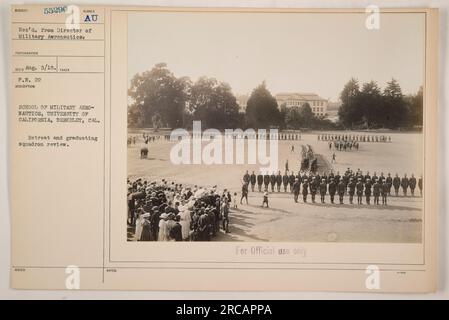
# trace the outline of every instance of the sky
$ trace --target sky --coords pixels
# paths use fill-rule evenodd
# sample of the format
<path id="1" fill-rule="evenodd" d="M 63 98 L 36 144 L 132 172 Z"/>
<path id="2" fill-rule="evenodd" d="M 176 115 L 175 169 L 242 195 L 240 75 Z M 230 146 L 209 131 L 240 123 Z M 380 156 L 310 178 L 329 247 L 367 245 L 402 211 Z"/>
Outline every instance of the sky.
<path id="1" fill-rule="evenodd" d="M 202 76 L 213 77 L 230 85 L 234 94 L 248 94 L 264 80 L 272 94 L 283 92 L 312 92 L 336 102 L 345 83 L 353 76 L 361 82 L 374 80 L 383 88 L 392 77 L 398 80 L 404 94 L 415 93 L 423 83 L 424 76 L 425 20 L 423 13 L 385 13 L 380 15 L 380 29 L 371 31 L 364 26 L 368 15 L 360 13 L 188 13 L 141 12 L 128 14 L 128 76 L 130 80 L 135 74 L 151 69 L 156 63 L 165 62 L 176 77 L 187 76 L 194 81 Z"/>

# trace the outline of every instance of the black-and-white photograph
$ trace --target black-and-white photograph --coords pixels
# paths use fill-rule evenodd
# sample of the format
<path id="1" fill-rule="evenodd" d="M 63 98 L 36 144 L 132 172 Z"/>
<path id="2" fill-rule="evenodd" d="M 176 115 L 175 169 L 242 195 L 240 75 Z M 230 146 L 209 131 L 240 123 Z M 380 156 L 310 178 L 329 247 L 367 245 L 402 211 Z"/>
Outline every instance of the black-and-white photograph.
<path id="1" fill-rule="evenodd" d="M 128 14 L 128 76 L 127 197 L 128 211 L 123 223 L 127 228 L 127 241 L 183 241 L 421 243 L 423 226 L 423 89 L 425 85 L 425 13 L 379 13 L 374 10 L 370 13 L 230 12 L 180 12 L 175 15 L 164 12 L 136 12 Z"/>

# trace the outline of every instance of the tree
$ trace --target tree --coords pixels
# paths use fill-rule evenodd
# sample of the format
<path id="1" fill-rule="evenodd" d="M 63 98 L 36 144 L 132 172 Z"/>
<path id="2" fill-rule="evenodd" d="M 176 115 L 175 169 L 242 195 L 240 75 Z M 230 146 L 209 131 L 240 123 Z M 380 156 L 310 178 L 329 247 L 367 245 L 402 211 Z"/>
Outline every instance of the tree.
<path id="1" fill-rule="evenodd" d="M 391 81 L 387 82 L 387 85 L 384 90 L 384 102 L 383 109 L 381 113 L 383 116 L 383 121 L 385 125 L 390 128 L 393 128 L 401 126 L 405 126 L 408 120 L 408 111 L 402 92 L 401 88 L 399 84 L 396 79 L 391 79 Z"/>
<path id="2" fill-rule="evenodd" d="M 203 127 L 208 128 L 226 129 L 227 128 L 236 128 L 241 123 L 241 117 L 239 114 L 239 107 L 235 97 L 232 93 L 231 88 L 227 83 L 220 82 L 213 78 L 201 77 L 191 88 L 190 92 L 189 107 L 193 113 L 193 119 L 202 121 Z"/>
<path id="3" fill-rule="evenodd" d="M 362 85 L 362 89 L 359 95 L 359 99 L 356 99 L 356 104 L 360 111 L 362 111 L 361 116 L 365 123 L 368 128 L 375 126 L 383 122 L 381 120 L 382 107 L 382 99 L 381 90 L 378 85 L 375 81 L 371 81 Z M 359 112 L 355 113 L 359 116 Z"/>
<path id="4" fill-rule="evenodd" d="M 408 126 L 423 126 L 423 87 L 421 86 L 416 94 L 405 97 L 405 104 L 406 104 L 409 116 L 408 121 Z"/>
<path id="5" fill-rule="evenodd" d="M 309 103 L 307 103 L 307 102 L 303 104 L 300 109 L 300 115 L 303 126 L 308 127 L 312 127 L 313 125 L 314 119 L 315 117 L 313 113 Z"/>
<path id="6" fill-rule="evenodd" d="M 346 126 L 352 126 L 353 124 L 362 120 L 362 113 L 358 104 L 358 101 L 360 94 L 359 84 L 357 80 L 352 77 L 345 85 L 340 95 L 340 99 L 342 103 L 339 109 L 338 113 L 340 121 Z"/>
<path id="7" fill-rule="evenodd" d="M 397 80 L 391 79 L 387 84 L 383 91 L 379 87 L 375 81 L 371 81 L 363 84 L 360 91 L 358 82 L 352 78 L 345 86 L 340 95 L 342 103 L 338 113 L 340 121 L 345 127 L 361 126 L 371 128 L 379 128 L 384 127 L 389 128 L 410 127 L 416 125 L 422 125 L 422 90 L 415 95 L 404 97 L 400 86 Z"/>
<path id="8" fill-rule="evenodd" d="M 265 81 L 261 84 L 253 90 L 249 98 L 247 103 L 246 114 L 247 121 L 249 126 L 253 128 L 268 128 L 271 126 L 280 126 L 282 123 L 282 117 L 278 107 L 277 101 L 272 95 L 266 87 Z"/>
<path id="9" fill-rule="evenodd" d="M 176 78 L 168 69 L 166 63 L 158 63 L 151 70 L 135 75 L 131 81 L 131 86 L 127 93 L 133 101 L 129 108 L 129 125 L 148 126 L 153 124 L 153 116 L 157 114 L 159 115 L 161 123 L 170 127 L 177 127 L 182 125 L 182 119 L 186 104 L 190 83 L 189 78 Z"/>
<path id="10" fill-rule="evenodd" d="M 285 111 L 285 123 L 288 128 L 296 129 L 300 128 L 303 121 L 301 116 L 300 109 L 297 107 L 292 107 L 286 110 Z M 283 110 L 281 107 L 281 112 L 283 112 Z"/>

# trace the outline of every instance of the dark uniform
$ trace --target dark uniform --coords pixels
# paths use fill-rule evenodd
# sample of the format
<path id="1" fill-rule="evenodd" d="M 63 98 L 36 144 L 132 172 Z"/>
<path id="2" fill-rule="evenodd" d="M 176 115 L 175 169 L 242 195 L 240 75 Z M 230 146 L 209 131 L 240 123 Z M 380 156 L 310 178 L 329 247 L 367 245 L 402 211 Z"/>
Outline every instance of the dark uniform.
<path id="1" fill-rule="evenodd" d="M 393 180 L 393 186 L 395 190 L 395 196 L 398 196 L 399 190 L 399 189 L 401 182 L 400 178 L 396 175 Z"/>
<path id="2" fill-rule="evenodd" d="M 283 176 L 282 179 L 284 188 L 284 192 L 287 192 L 287 188 L 289 181 L 289 176 L 287 175 L 287 171 Z"/>
<path id="3" fill-rule="evenodd" d="M 282 181 L 282 176 L 280 171 L 279 171 L 277 176 L 276 177 L 277 191 L 280 192 Z"/>
<path id="4" fill-rule="evenodd" d="M 276 183 L 276 176 L 273 172 L 271 176 L 270 175 L 271 191 L 274 192 L 274 188 Z"/>
<path id="5" fill-rule="evenodd" d="M 291 193 L 293 190 L 293 185 L 295 181 L 295 177 L 293 173 L 294 172 L 292 172 L 289 177 L 289 181 L 290 189 Z"/>
<path id="6" fill-rule="evenodd" d="M 342 180 L 345 186 L 345 192 L 346 194 L 348 184 L 349 184 L 350 179 L 349 174 L 344 174 L 342 178 Z"/>
<path id="7" fill-rule="evenodd" d="M 302 187 L 303 201 L 306 202 L 307 202 L 308 188 L 309 186 L 307 180 L 305 180 Z"/>
<path id="8" fill-rule="evenodd" d="M 315 203 L 315 198 L 317 191 L 318 185 L 318 181 L 317 181 L 314 176 L 310 184 L 310 190 L 312 201 L 312 203 Z"/>
<path id="9" fill-rule="evenodd" d="M 386 182 L 388 186 L 388 195 L 392 195 L 391 194 L 392 181 L 393 181 L 389 173 L 386 179 Z"/>
<path id="10" fill-rule="evenodd" d="M 293 190 L 294 196 L 294 200 L 297 204 L 298 201 L 298 197 L 300 192 L 300 184 L 301 184 L 299 180 L 296 180 L 293 185 L 292 192 Z"/>
<path id="11" fill-rule="evenodd" d="M 382 203 L 383 205 L 387 205 L 387 197 L 389 193 L 390 189 L 390 188 L 387 182 L 385 181 L 382 185 L 381 193 L 382 197 Z"/>
<path id="12" fill-rule="evenodd" d="M 341 177 L 339 173 L 337 173 L 334 178 L 335 183 L 338 185 L 340 182 Z"/>
<path id="13" fill-rule="evenodd" d="M 260 192 L 262 191 L 261 188 L 263 184 L 264 179 L 263 175 L 259 173 L 257 176 L 257 181 L 259 193 Z"/>
<path id="14" fill-rule="evenodd" d="M 263 179 L 264 185 L 266 190 L 268 190 L 268 188 L 270 181 L 270 176 L 267 174 L 265 174 Z"/>
<path id="15" fill-rule="evenodd" d="M 339 181 L 341 182 L 339 183 L 337 188 L 338 190 L 340 204 L 343 204 L 343 199 L 346 189 L 346 187 L 343 181 Z"/>
<path id="16" fill-rule="evenodd" d="M 332 205 L 334 202 L 334 198 L 337 188 L 337 186 L 334 180 L 331 177 L 331 180 L 329 184 L 328 190 L 329 190 L 330 198 Z"/>
<path id="17" fill-rule="evenodd" d="M 254 193 L 254 189 L 256 182 L 257 179 L 255 174 L 254 171 L 253 172 L 250 177 L 251 189 Z"/>
<path id="18" fill-rule="evenodd" d="M 248 184 L 246 183 L 244 183 L 242 187 L 242 195 L 241 197 L 240 204 L 242 204 L 242 200 L 245 199 L 246 199 L 246 203 L 248 204 Z"/>
<path id="19" fill-rule="evenodd" d="M 372 184 L 371 186 L 371 181 L 369 180 L 367 180 L 365 184 L 365 190 L 366 202 L 369 206 L 370 203 L 371 191 Z"/>
<path id="20" fill-rule="evenodd" d="M 249 184 L 250 180 L 250 176 L 248 172 L 248 170 L 243 177 L 243 179 L 244 183 Z"/>
<path id="21" fill-rule="evenodd" d="M 327 190 L 327 185 L 325 179 L 323 178 L 320 183 L 319 188 L 321 203 L 325 203 L 325 197 Z"/>
<path id="22" fill-rule="evenodd" d="M 414 196 L 414 191 L 416 187 L 416 183 L 417 183 L 416 179 L 413 175 L 409 180 L 409 185 L 412 196 Z"/>
<path id="23" fill-rule="evenodd" d="M 371 183 L 371 178 L 368 172 L 364 177 L 364 183 L 367 183 L 369 180 Z"/>
<path id="24" fill-rule="evenodd" d="M 373 192 L 374 200 L 374 204 L 378 205 L 379 203 L 379 199 L 381 186 L 379 182 L 376 180 L 373 185 Z"/>
<path id="25" fill-rule="evenodd" d="M 356 185 L 357 198 L 358 204 L 362 204 L 363 187 L 363 184 L 360 178 Z"/>
<path id="26" fill-rule="evenodd" d="M 349 184 L 348 182 L 348 186 L 349 200 L 350 204 L 353 204 L 353 199 L 355 192 L 356 187 L 356 183 L 354 182 L 353 178 L 351 178 Z"/>
<path id="27" fill-rule="evenodd" d="M 406 174 L 401 180 L 401 186 L 403 190 L 403 195 L 406 196 L 407 194 L 407 189 L 409 186 L 409 181 L 407 177 L 406 178 Z"/>

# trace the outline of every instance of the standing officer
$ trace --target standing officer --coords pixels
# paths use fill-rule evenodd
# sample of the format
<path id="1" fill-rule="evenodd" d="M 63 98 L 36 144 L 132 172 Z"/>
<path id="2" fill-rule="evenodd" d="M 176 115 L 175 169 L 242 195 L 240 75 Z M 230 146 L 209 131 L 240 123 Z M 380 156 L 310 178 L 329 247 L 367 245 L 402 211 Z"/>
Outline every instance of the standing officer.
<path id="1" fill-rule="evenodd" d="M 310 184 L 310 190 L 312 201 L 312 203 L 315 203 L 315 198 L 317 191 L 318 186 L 318 182 L 317 182 L 315 177 L 312 177 L 312 180 Z"/>
<path id="2" fill-rule="evenodd" d="M 363 183 L 361 178 L 358 178 L 358 181 L 356 185 L 357 198 L 358 204 L 362 204 L 363 187 Z"/>
<path id="3" fill-rule="evenodd" d="M 356 183 L 354 182 L 354 178 L 351 177 L 349 182 L 348 184 L 348 188 L 349 198 L 350 204 L 353 204 L 353 199 L 355 192 L 356 187 Z"/>
<path id="4" fill-rule="evenodd" d="M 364 177 L 364 181 L 366 184 L 367 181 L 371 181 L 371 178 L 368 170 L 366 174 Z"/>
<path id="5" fill-rule="evenodd" d="M 293 186 L 292 190 L 294 194 L 294 200 L 296 204 L 298 202 L 298 198 L 300 191 L 300 180 L 296 178 L 294 183 Z"/>
<path id="6" fill-rule="evenodd" d="M 404 176 L 401 180 L 401 186 L 403 190 L 403 195 L 406 196 L 407 196 L 407 189 L 409 186 L 409 179 L 408 179 L 406 174 L 404 174 Z"/>
<path id="7" fill-rule="evenodd" d="M 257 180 L 258 188 L 259 192 L 263 191 L 261 189 L 264 179 L 263 175 L 259 172 L 259 174 L 257 176 Z"/>
<path id="8" fill-rule="evenodd" d="M 373 185 L 374 185 L 374 184 L 378 179 L 377 174 L 375 171 L 372 177 L 371 176 L 371 181 Z"/>
<path id="9" fill-rule="evenodd" d="M 373 192 L 374 200 L 374 204 L 379 205 L 379 199 L 381 186 L 378 180 L 379 179 L 376 179 L 373 185 Z"/>
<path id="10" fill-rule="evenodd" d="M 268 190 L 268 186 L 270 182 L 270 175 L 269 177 L 268 172 L 266 172 L 263 179 L 264 184 L 265 188 L 265 190 Z"/>
<path id="11" fill-rule="evenodd" d="M 388 188 L 388 195 L 391 195 L 392 179 L 391 175 L 390 174 L 389 172 L 386 179 L 386 181 Z"/>
<path id="12" fill-rule="evenodd" d="M 415 179 L 414 174 L 411 174 L 411 178 L 409 179 L 409 183 L 411 194 L 413 197 L 414 195 L 414 191 L 416 187 L 416 182 L 417 184 L 416 177 Z"/>
<path id="13" fill-rule="evenodd" d="M 279 169 L 278 174 L 276 177 L 277 191 L 280 192 L 282 181 L 282 177 L 281 172 Z"/>
<path id="14" fill-rule="evenodd" d="M 292 170 L 291 173 L 289 177 L 290 192 L 294 191 L 293 190 L 293 185 L 295 181 L 295 176 Z"/>
<path id="15" fill-rule="evenodd" d="M 289 181 L 289 177 L 287 173 L 287 171 L 286 171 L 282 178 L 284 188 L 284 192 L 287 192 L 287 188 Z"/>
<path id="16" fill-rule="evenodd" d="M 345 186 L 345 192 L 346 194 L 347 187 L 349 183 L 350 179 L 349 173 L 345 173 L 342 177 L 342 180 Z"/>
<path id="17" fill-rule="evenodd" d="M 372 185 L 371 184 L 371 180 L 367 179 L 369 180 L 366 180 L 365 185 L 365 190 L 366 202 L 368 206 L 370 203 L 371 189 Z"/>
<path id="18" fill-rule="evenodd" d="M 248 171 L 246 171 L 245 176 L 244 174 L 243 179 L 244 183 L 249 184 L 250 180 L 250 176 Z"/>
<path id="19" fill-rule="evenodd" d="M 387 205 L 387 197 L 389 193 L 390 188 L 387 182 L 385 181 L 384 181 L 381 188 L 382 202 L 383 205 Z"/>
<path id="20" fill-rule="evenodd" d="M 343 204 L 343 199 L 346 189 L 346 187 L 342 179 L 341 180 L 339 183 L 337 187 L 337 192 L 338 190 L 340 204 Z"/>
<path id="21" fill-rule="evenodd" d="M 319 187 L 321 202 L 322 203 L 324 204 L 325 202 L 325 197 L 327 190 L 327 186 L 326 181 L 323 177 L 319 186 Z"/>
<path id="22" fill-rule="evenodd" d="M 393 184 L 395 191 L 395 196 L 398 196 L 400 184 L 401 184 L 401 181 L 397 173 L 396 174 L 393 180 Z"/>
<path id="23" fill-rule="evenodd" d="M 330 181 L 328 189 L 329 191 L 331 203 L 334 204 L 334 197 L 337 189 L 336 184 L 333 178 L 331 178 Z"/>
<path id="24" fill-rule="evenodd" d="M 254 171 L 253 171 L 250 177 L 251 189 L 253 193 L 254 191 L 254 189 L 256 182 L 257 179 L 255 174 Z"/>
<path id="25" fill-rule="evenodd" d="M 276 176 L 274 172 L 273 172 L 270 177 L 271 189 L 272 192 L 274 192 L 274 188 L 276 183 Z"/>
<path id="26" fill-rule="evenodd" d="M 303 183 L 302 190 L 303 198 L 303 202 L 306 203 L 307 201 L 308 190 L 309 184 L 308 186 L 308 181 L 306 178 Z"/>
<path id="27" fill-rule="evenodd" d="M 334 178 L 335 181 L 337 185 L 340 183 L 341 176 L 338 170 L 337 173 Z"/>

